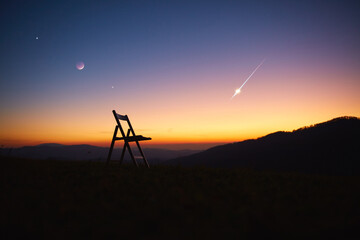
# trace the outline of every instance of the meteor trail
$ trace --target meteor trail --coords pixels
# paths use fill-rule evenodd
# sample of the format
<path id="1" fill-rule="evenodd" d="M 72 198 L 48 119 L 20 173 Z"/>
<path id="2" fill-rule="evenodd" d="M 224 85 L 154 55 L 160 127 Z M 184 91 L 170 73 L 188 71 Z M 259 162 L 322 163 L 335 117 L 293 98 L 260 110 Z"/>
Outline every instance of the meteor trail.
<path id="1" fill-rule="evenodd" d="M 252 76 L 263 63 L 264 63 L 265 59 L 262 60 L 262 61 L 255 69 L 245 81 L 241 86 L 240 88 L 236 89 L 234 94 L 231 98 L 231 99 L 241 92 L 242 87 L 246 84 L 246 83 Z"/>

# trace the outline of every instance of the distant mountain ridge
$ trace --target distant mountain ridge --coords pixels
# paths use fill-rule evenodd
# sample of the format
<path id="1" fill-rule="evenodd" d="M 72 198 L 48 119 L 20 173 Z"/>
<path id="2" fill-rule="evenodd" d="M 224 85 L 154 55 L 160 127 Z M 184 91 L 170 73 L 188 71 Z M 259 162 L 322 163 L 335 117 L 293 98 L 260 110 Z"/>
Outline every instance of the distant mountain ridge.
<path id="1" fill-rule="evenodd" d="M 360 175 L 360 119 L 355 117 L 339 117 L 329 121 L 298 129 L 291 132 L 280 131 L 255 139 L 229 144 L 214 147 L 202 152 L 168 161 L 169 164 L 188 166 L 199 165 L 215 167 L 247 167 L 257 169 L 263 169 L 312 173 L 338 174 L 347 175 Z"/>
<path id="2" fill-rule="evenodd" d="M 66 145 L 55 143 L 44 143 L 42 144 L 37 145 L 34 147 L 61 147 L 66 146 Z"/>

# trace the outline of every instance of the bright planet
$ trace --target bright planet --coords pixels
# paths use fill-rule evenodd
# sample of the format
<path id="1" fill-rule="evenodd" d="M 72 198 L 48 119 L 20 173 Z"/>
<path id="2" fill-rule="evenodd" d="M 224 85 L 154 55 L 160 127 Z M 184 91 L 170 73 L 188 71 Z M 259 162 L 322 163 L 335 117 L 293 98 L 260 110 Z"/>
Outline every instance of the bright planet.
<path id="1" fill-rule="evenodd" d="M 76 63 L 76 67 L 79 71 L 80 70 L 84 69 L 85 65 L 83 62 L 78 62 Z"/>

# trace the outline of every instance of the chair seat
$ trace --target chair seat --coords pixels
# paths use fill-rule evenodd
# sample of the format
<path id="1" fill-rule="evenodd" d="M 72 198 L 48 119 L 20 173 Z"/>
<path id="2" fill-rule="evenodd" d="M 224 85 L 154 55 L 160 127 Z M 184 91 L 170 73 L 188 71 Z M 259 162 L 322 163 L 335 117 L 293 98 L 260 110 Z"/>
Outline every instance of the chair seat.
<path id="1" fill-rule="evenodd" d="M 135 135 L 137 136 L 121 137 L 116 137 L 115 140 L 123 140 L 129 142 L 138 141 L 151 140 L 151 138 L 142 136 L 143 135 Z"/>

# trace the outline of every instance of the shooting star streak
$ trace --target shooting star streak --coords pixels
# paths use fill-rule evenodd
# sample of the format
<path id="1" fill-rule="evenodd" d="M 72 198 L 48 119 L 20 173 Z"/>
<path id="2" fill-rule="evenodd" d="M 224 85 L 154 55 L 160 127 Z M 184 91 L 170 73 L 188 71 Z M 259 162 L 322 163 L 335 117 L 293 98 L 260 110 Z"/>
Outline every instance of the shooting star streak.
<path id="1" fill-rule="evenodd" d="M 241 92 L 242 87 L 243 87 L 252 76 L 263 63 L 264 63 L 265 59 L 262 60 L 262 61 L 255 69 L 245 81 L 241 86 L 240 88 L 236 89 L 234 94 L 231 98 L 231 99 Z"/>

